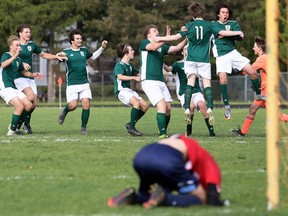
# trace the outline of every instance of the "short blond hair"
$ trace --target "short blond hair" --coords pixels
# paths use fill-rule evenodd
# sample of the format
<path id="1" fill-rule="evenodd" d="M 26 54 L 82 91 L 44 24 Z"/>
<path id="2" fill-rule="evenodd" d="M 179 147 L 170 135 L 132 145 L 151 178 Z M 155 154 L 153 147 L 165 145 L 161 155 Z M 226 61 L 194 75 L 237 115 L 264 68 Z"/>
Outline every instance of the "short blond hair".
<path id="1" fill-rule="evenodd" d="M 7 39 L 7 44 L 10 48 L 10 46 L 14 41 L 19 41 L 19 39 L 16 35 L 12 35 L 8 37 L 10 38 Z"/>

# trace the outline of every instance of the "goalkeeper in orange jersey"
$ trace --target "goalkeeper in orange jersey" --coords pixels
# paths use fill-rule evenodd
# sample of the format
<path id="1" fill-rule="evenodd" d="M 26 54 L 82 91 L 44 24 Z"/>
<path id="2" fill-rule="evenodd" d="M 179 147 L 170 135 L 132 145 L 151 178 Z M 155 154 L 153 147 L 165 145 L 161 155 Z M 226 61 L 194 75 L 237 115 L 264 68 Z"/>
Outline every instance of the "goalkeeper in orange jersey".
<path id="1" fill-rule="evenodd" d="M 267 84 L 267 55 L 265 52 L 266 43 L 265 45 L 265 39 L 261 38 L 259 36 L 255 38 L 254 43 L 253 49 L 256 56 L 257 55 L 258 56 L 256 60 L 252 65 L 252 66 L 256 71 L 260 70 L 261 84 L 260 90 L 262 95 L 265 96 L 267 95 L 267 88 L 266 90 Z M 251 105 L 249 109 L 249 113 L 246 117 L 243 123 L 242 128 L 234 129 L 230 129 L 230 132 L 239 137 L 243 137 L 245 136 L 254 120 L 257 110 L 261 107 L 266 107 L 266 101 L 256 100 L 255 99 L 252 105 Z M 279 114 L 279 119 L 282 121 L 287 122 L 288 120 L 288 115 L 286 114 Z"/>

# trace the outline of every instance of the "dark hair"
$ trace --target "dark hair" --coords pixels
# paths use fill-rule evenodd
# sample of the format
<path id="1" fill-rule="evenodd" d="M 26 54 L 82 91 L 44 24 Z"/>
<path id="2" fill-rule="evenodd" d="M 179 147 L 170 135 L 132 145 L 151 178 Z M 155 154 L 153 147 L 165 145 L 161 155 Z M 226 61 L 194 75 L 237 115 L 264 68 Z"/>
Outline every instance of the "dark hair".
<path id="1" fill-rule="evenodd" d="M 259 36 L 257 36 L 254 38 L 254 42 L 258 45 L 257 46 L 262 49 L 263 52 L 267 51 L 266 50 L 266 44 L 265 39 Z"/>
<path id="2" fill-rule="evenodd" d="M 223 8 L 227 8 L 229 12 L 229 18 L 231 18 L 233 14 L 232 10 L 231 9 L 228 5 L 224 4 L 218 4 L 216 7 L 215 13 L 216 17 L 216 20 L 220 19 L 219 18 L 219 16 L 218 16 L 220 12 L 221 9 Z"/>
<path id="3" fill-rule="evenodd" d="M 191 4 L 188 7 L 188 11 L 190 15 L 194 18 L 203 18 L 205 15 L 205 8 L 204 4 L 197 2 L 195 2 Z"/>
<path id="4" fill-rule="evenodd" d="M 129 49 L 128 48 L 130 45 L 123 43 L 119 43 L 116 47 L 117 56 L 120 58 L 122 58 L 125 54 L 129 53 Z"/>
<path id="5" fill-rule="evenodd" d="M 22 24 L 18 26 L 16 30 L 16 32 L 18 35 L 19 37 L 19 33 L 23 32 L 24 27 L 25 28 L 29 28 L 30 30 L 30 26 L 26 24 Z"/>
<path id="6" fill-rule="evenodd" d="M 157 26 L 153 24 L 149 24 L 149 25 L 145 27 L 143 34 L 146 39 L 148 34 L 149 34 L 150 30 L 150 29 L 154 28 L 158 30 L 158 27 Z"/>
<path id="7" fill-rule="evenodd" d="M 74 35 L 81 35 L 82 37 L 82 32 L 78 29 L 74 29 L 70 31 L 69 36 L 69 43 L 72 44 L 72 42 L 74 39 Z"/>

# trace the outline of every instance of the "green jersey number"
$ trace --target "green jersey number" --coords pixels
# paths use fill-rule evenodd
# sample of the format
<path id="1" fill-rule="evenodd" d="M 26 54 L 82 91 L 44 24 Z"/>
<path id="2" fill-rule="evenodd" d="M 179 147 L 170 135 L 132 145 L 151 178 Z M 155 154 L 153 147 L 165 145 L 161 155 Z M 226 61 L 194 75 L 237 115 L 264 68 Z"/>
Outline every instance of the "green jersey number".
<path id="1" fill-rule="evenodd" d="M 202 40 L 203 38 L 203 26 L 195 26 L 196 32 L 196 39 L 199 40 L 199 39 Z"/>

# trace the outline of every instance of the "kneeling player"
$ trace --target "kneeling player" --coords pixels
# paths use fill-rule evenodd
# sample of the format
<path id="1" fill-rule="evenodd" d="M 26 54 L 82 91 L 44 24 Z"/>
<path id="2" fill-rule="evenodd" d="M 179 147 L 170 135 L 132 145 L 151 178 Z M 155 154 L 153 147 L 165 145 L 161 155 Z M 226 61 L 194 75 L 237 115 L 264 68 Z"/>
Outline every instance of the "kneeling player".
<path id="1" fill-rule="evenodd" d="M 135 204 L 142 204 L 144 208 L 149 209 L 158 205 L 173 206 L 179 206 L 184 207 L 194 205 L 204 204 L 218 206 L 224 205 L 220 198 L 221 172 L 216 162 L 210 154 L 205 149 L 200 146 L 196 140 L 188 138 L 183 135 L 173 135 L 173 136 L 148 145 L 142 148 L 136 155 L 134 159 L 134 168 L 140 179 L 138 194 L 133 187 L 128 188 L 115 197 L 108 199 L 108 206 L 113 207 L 117 207 L 122 205 Z M 152 193 L 150 189 L 152 185 Z"/>

